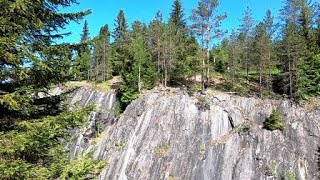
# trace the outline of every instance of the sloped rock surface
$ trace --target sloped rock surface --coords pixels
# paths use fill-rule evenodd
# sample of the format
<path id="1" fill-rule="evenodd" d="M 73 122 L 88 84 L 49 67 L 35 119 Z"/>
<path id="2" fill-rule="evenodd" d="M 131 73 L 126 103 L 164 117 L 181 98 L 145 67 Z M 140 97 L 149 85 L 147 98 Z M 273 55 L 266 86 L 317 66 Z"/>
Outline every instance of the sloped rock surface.
<path id="1" fill-rule="evenodd" d="M 308 109 L 296 106 L 288 101 L 268 100 L 253 98 L 233 96 L 217 92 L 200 98 L 190 97 L 183 91 L 175 89 L 169 90 L 155 90 L 148 92 L 128 106 L 126 110 L 117 122 L 111 124 L 108 114 L 101 114 L 99 119 L 104 119 L 105 128 L 98 140 L 89 139 L 85 146 L 76 145 L 73 154 L 85 151 L 93 151 L 95 158 L 108 161 L 109 165 L 101 172 L 99 179 L 129 180 L 142 179 L 187 179 L 204 180 L 219 179 L 228 180 L 232 179 L 243 180 L 287 179 L 292 178 L 304 180 L 319 179 L 318 152 L 320 131 L 319 127 L 320 107 L 313 107 Z M 287 125 L 287 129 L 283 132 L 277 131 L 269 131 L 262 128 L 263 121 L 267 118 L 275 107 L 279 110 L 284 121 Z M 115 95 L 104 95 L 83 90 L 84 92 L 74 94 L 73 101 L 80 98 L 82 102 L 91 101 L 97 103 L 103 110 L 108 105 L 115 102 L 109 99 Z M 112 109 L 110 105 L 107 109 Z"/>

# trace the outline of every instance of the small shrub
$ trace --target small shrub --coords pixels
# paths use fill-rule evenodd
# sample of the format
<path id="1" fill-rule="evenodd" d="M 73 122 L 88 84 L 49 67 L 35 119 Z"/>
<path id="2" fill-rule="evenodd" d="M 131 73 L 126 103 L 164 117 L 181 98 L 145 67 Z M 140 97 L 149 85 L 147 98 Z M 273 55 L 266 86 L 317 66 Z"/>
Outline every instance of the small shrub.
<path id="1" fill-rule="evenodd" d="M 64 180 L 65 179 L 94 179 L 101 171 L 104 167 L 108 165 L 109 164 L 105 161 L 93 160 L 92 157 L 88 157 L 84 156 L 83 157 L 79 157 L 75 160 L 72 160 L 69 165 L 65 166 L 65 169 L 64 167 L 61 177 L 60 175 L 60 179 Z"/>
<path id="2" fill-rule="evenodd" d="M 197 92 L 201 91 L 201 84 L 195 84 L 193 85 L 192 85 L 187 88 L 187 92 L 189 96 L 192 96 Z"/>
<path id="3" fill-rule="evenodd" d="M 201 145 L 200 147 L 200 151 L 199 149 L 201 155 L 204 155 L 206 153 L 206 149 L 205 145 Z"/>
<path id="4" fill-rule="evenodd" d="M 203 111 L 210 110 L 210 104 L 207 98 L 208 97 L 202 96 L 198 96 L 197 98 L 198 102 L 196 104 L 199 110 L 205 110 Z"/>
<path id="5" fill-rule="evenodd" d="M 214 68 L 216 72 L 223 73 L 225 73 L 227 70 L 227 65 L 228 67 L 227 63 L 224 62 L 220 60 L 218 60 L 217 63 L 216 63 Z"/>
<path id="6" fill-rule="evenodd" d="M 163 145 L 162 145 L 156 148 L 155 150 L 155 154 L 161 157 L 164 157 L 167 153 L 171 147 L 171 145 L 169 144 L 165 144 Z"/>
<path id="7" fill-rule="evenodd" d="M 274 130 L 281 130 L 281 131 L 285 130 L 286 126 L 285 125 L 282 121 L 282 119 L 279 112 L 277 110 L 273 110 L 270 116 L 267 118 L 266 119 L 264 123 L 264 127 L 265 129 L 273 131 Z"/>
<path id="8" fill-rule="evenodd" d="M 297 180 L 297 178 L 294 172 L 290 171 L 286 171 L 285 174 L 285 180 Z"/>
<path id="9" fill-rule="evenodd" d="M 249 133 L 251 129 L 252 123 L 251 121 L 250 121 L 245 121 L 245 122 L 236 127 L 236 132 L 240 135 L 250 134 Z"/>
<path id="10" fill-rule="evenodd" d="M 116 101 L 115 105 L 114 106 L 115 117 L 118 119 L 119 119 L 123 111 L 121 107 L 121 105 L 120 101 Z"/>
<path id="11" fill-rule="evenodd" d="M 249 91 L 246 87 L 239 85 L 234 85 L 231 90 L 232 90 L 240 94 L 244 94 L 242 95 L 247 94 L 249 93 Z"/>
<path id="12" fill-rule="evenodd" d="M 176 174 L 174 173 L 170 173 L 169 176 L 168 180 L 175 180 L 176 178 Z"/>
<path id="13" fill-rule="evenodd" d="M 275 160 L 271 160 L 268 165 L 269 172 L 270 172 L 272 176 L 276 177 L 277 176 L 277 172 L 278 164 Z"/>

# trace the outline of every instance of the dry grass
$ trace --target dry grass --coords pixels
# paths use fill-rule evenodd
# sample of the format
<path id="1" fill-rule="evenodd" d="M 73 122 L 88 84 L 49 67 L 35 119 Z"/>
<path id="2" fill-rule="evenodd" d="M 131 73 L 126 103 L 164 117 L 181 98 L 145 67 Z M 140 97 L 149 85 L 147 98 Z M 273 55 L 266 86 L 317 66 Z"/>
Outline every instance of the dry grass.
<path id="1" fill-rule="evenodd" d="M 116 86 L 114 85 L 119 85 L 122 80 L 120 76 L 116 76 L 112 79 L 104 82 L 94 83 L 96 82 L 80 81 L 71 81 L 67 83 L 66 84 L 67 89 L 72 89 L 80 87 L 87 87 L 91 88 L 104 92 L 108 93 L 114 91 L 114 90 L 112 87 Z"/>

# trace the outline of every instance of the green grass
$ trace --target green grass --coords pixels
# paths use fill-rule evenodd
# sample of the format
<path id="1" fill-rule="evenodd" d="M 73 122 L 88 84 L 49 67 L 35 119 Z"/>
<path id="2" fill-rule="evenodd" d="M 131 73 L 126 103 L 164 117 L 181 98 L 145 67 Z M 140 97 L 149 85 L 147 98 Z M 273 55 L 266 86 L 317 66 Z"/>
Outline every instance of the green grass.
<path id="1" fill-rule="evenodd" d="M 110 82 L 106 81 L 107 82 L 102 82 L 98 83 L 85 81 L 71 81 L 67 83 L 66 84 L 67 89 L 73 89 L 81 87 L 87 87 L 99 90 L 105 92 L 109 92 L 111 91 L 111 87 Z"/>
<path id="2" fill-rule="evenodd" d="M 164 157 L 167 153 L 171 147 L 171 145 L 169 144 L 165 144 L 158 146 L 155 150 L 155 154 L 159 156 L 160 157 Z"/>
<path id="3" fill-rule="evenodd" d="M 98 89 L 105 92 L 110 92 L 111 90 L 110 84 L 107 80 L 106 82 L 94 83 L 92 83 L 93 88 Z"/>

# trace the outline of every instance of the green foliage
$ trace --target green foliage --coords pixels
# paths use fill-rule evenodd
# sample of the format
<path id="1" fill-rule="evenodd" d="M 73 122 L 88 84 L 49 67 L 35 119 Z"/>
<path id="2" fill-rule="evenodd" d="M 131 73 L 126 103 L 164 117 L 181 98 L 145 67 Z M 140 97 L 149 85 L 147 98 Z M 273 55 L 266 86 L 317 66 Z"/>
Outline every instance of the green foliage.
<path id="1" fill-rule="evenodd" d="M 119 120 L 121 113 L 122 115 L 123 110 L 122 112 L 121 102 L 120 101 L 116 101 L 115 105 L 114 106 L 115 109 L 114 110 L 116 118 L 118 118 Z"/>
<path id="2" fill-rule="evenodd" d="M 290 171 L 286 171 L 285 174 L 285 180 L 297 180 L 297 178 L 294 172 Z"/>
<path id="3" fill-rule="evenodd" d="M 192 84 L 187 87 L 187 91 L 189 96 L 193 96 L 196 92 L 200 92 L 201 90 L 201 85 L 199 84 Z"/>
<path id="4" fill-rule="evenodd" d="M 95 179 L 95 178 L 100 172 L 108 163 L 106 161 L 94 160 L 89 156 L 80 156 L 82 157 L 77 157 L 77 159 L 73 160 L 66 166 L 64 168 L 60 177 L 59 178 L 63 180 L 78 180 L 91 179 Z"/>
<path id="5" fill-rule="evenodd" d="M 272 176 L 276 177 L 277 175 L 278 164 L 275 160 L 271 160 L 268 165 L 268 168 Z"/>
<path id="6" fill-rule="evenodd" d="M 85 42 L 89 40 L 90 38 L 90 34 L 87 20 L 85 20 L 81 36 L 81 42 Z"/>
<path id="7" fill-rule="evenodd" d="M 222 60 L 218 60 L 216 64 L 215 63 L 215 67 L 214 67 L 216 72 L 223 73 L 225 73 L 227 69 L 227 63 L 223 62 Z"/>
<path id="8" fill-rule="evenodd" d="M 296 98 L 299 99 L 305 100 L 311 97 L 320 95 L 320 54 L 315 56 L 311 59 L 308 59 L 304 61 L 300 64 L 300 73 L 298 83 L 298 89 L 296 94 Z"/>
<path id="9" fill-rule="evenodd" d="M 236 132 L 240 135 L 245 135 L 249 133 L 251 129 L 252 123 L 251 121 L 245 121 L 245 122 L 236 127 Z"/>
<path id="10" fill-rule="evenodd" d="M 128 105 L 134 100 L 138 98 L 139 98 L 140 94 L 137 92 L 127 91 L 123 91 L 120 99 L 121 103 L 122 110 L 123 109 Z"/>
<path id="11" fill-rule="evenodd" d="M 158 146 L 155 150 L 155 154 L 159 156 L 160 157 L 164 157 L 170 149 L 171 147 L 171 145 L 169 144 L 165 144 Z"/>
<path id="12" fill-rule="evenodd" d="M 5 133 L 0 134 L 0 147 L 1 145 L 0 154 L 0 169 L 1 179 L 10 179 L 14 178 L 23 179 L 41 179 L 40 177 L 46 179 L 60 173 L 63 165 L 58 165 L 62 163 L 67 163 L 67 159 L 65 155 L 68 152 L 63 148 L 69 134 L 68 129 L 81 126 L 88 116 L 89 112 L 93 110 L 93 106 L 89 106 L 85 108 L 71 112 L 66 111 L 56 116 L 48 116 L 40 119 L 29 121 L 22 121 L 15 124 L 15 129 Z"/>
<path id="13" fill-rule="evenodd" d="M 286 129 L 286 127 L 284 123 L 282 122 L 282 118 L 279 112 L 280 111 L 274 110 L 273 110 L 270 116 L 266 118 L 266 119 L 264 123 L 264 128 L 272 131 L 274 130 L 278 130 L 282 131 Z"/>
<path id="14" fill-rule="evenodd" d="M 113 48 L 111 47 L 110 42 L 110 34 L 108 25 L 104 25 L 104 26 L 100 28 L 100 31 L 98 36 L 94 38 L 93 43 L 93 49 L 94 47 L 93 56 L 93 61 L 91 67 L 91 75 L 90 80 L 97 82 L 103 82 L 112 78 L 112 74 L 114 70 L 114 59 L 115 59 L 114 55 L 115 53 Z"/>
<path id="15" fill-rule="evenodd" d="M 127 62 L 130 58 L 129 57 L 129 41 L 130 43 L 127 21 L 123 10 L 120 10 L 115 21 L 115 28 L 113 32 L 113 36 L 114 40 L 113 47 L 115 52 L 114 55 L 114 60 L 113 64 L 114 68 L 114 75 L 121 75 L 128 65 Z"/>
<path id="16" fill-rule="evenodd" d="M 73 64 L 72 66 L 72 70 L 73 80 L 77 80 L 79 81 L 86 80 L 90 77 L 88 77 L 88 72 L 90 68 L 91 60 L 91 56 L 90 52 L 89 47 L 85 47 L 75 59 Z"/>
<path id="17" fill-rule="evenodd" d="M 27 114 L 34 110 L 37 106 L 32 102 L 37 98 L 36 94 L 41 91 L 46 92 L 50 86 L 67 81 L 70 77 L 71 58 L 73 52 L 79 47 L 76 45 L 54 43 L 57 38 L 63 38 L 62 34 L 56 34 L 60 29 L 65 27 L 70 22 L 80 20 L 91 11 L 87 11 L 76 13 L 64 13 L 58 12 L 59 6 L 67 7 L 77 2 L 74 0 L 67 0 L 62 2 L 50 1 L 39 1 L 25 0 L 23 1 L 1 1 L 0 23 L 7 25 L 0 29 L 0 83 L 0 99 L 2 99 L 0 106 L 1 111 L 7 116 L 10 114 Z M 19 111 L 18 106 L 30 112 Z M 28 91 L 20 92 L 16 92 L 27 87 Z M 19 99 L 23 99 L 22 103 Z"/>
<path id="18" fill-rule="evenodd" d="M 197 100 L 198 102 L 196 104 L 199 110 L 204 110 L 202 111 L 210 110 L 210 103 L 207 97 L 205 96 L 200 95 L 202 96 L 197 96 Z"/>
<path id="19" fill-rule="evenodd" d="M 127 106 L 132 101 L 139 97 L 139 93 L 140 93 L 142 89 L 151 89 L 155 86 L 156 82 L 156 78 L 157 72 L 156 74 L 155 64 L 151 60 L 151 54 L 148 48 L 147 40 L 144 32 L 144 28 L 142 24 L 136 21 L 134 28 L 132 41 L 130 47 L 130 53 L 133 59 L 130 63 L 131 64 L 123 74 L 123 81 L 120 87 L 121 98 L 120 99 L 122 106 Z"/>
<path id="20" fill-rule="evenodd" d="M 186 26 L 186 22 L 185 22 L 183 9 L 182 4 L 180 0 L 175 0 L 172 6 L 172 9 L 173 7 L 171 14 L 170 12 L 170 17 L 169 22 L 174 24 L 175 27 L 177 27 L 177 29 L 183 30 Z"/>

